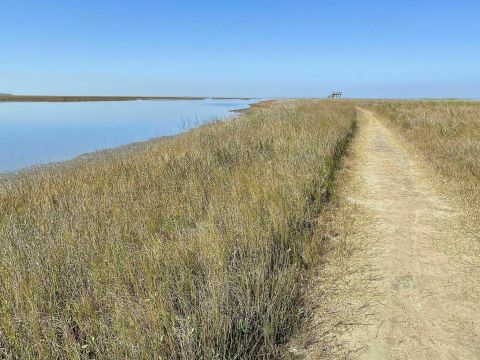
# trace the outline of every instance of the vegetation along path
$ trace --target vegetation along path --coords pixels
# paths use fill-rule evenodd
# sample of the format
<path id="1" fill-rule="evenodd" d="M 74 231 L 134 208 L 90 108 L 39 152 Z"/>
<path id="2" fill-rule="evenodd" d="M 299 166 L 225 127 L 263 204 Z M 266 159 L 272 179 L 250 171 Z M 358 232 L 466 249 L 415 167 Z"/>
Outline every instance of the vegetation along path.
<path id="1" fill-rule="evenodd" d="M 353 217 L 351 228 L 343 237 L 344 254 L 354 254 L 340 257 L 344 260 L 328 260 L 318 278 L 316 314 L 307 339 L 303 343 L 303 353 L 297 346 L 294 350 L 308 358 L 421 359 L 480 359 L 480 296 L 478 284 L 480 280 L 480 267 L 477 259 L 470 257 L 467 251 L 462 251 L 462 243 L 468 236 L 461 227 L 459 219 L 464 215 L 462 209 L 439 195 L 426 172 L 397 137 L 370 111 L 359 109 L 359 131 L 352 146 L 350 160 L 347 159 L 347 183 L 340 186 L 339 212 Z M 456 251 L 452 251 L 451 243 L 457 243 Z"/>

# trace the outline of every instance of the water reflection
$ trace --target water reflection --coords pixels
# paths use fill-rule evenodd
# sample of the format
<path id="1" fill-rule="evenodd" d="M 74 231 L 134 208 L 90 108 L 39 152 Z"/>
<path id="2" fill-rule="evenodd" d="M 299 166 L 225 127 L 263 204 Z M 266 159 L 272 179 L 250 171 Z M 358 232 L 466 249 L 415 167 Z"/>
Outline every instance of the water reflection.
<path id="1" fill-rule="evenodd" d="M 34 165 L 67 160 L 84 153 L 115 147 L 134 142 L 143 141 L 155 137 L 175 134 L 200 123 L 216 118 L 222 118 L 232 115 L 231 110 L 247 107 L 256 100 L 218 100 L 209 99 L 192 101 L 136 101 L 57 103 L 0 103 L 0 172 L 14 171 Z"/>

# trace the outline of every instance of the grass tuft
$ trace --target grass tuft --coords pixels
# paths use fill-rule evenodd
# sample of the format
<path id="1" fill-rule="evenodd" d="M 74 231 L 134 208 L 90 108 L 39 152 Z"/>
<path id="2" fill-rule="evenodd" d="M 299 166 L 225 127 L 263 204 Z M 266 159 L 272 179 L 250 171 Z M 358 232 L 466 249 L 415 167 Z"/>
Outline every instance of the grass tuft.
<path id="1" fill-rule="evenodd" d="M 275 358 L 302 315 L 300 303 L 306 258 L 314 258 L 316 254 L 305 254 L 311 235 L 311 225 L 330 191 L 334 170 L 352 132 L 355 120 L 355 107 L 344 102 L 293 101 L 263 106 L 232 121 L 209 124 L 173 138 L 152 141 L 136 150 L 121 154 L 115 152 L 95 160 L 41 169 L 5 180 L 0 185 L 0 357 L 24 358 L 107 358 L 220 359 Z"/>

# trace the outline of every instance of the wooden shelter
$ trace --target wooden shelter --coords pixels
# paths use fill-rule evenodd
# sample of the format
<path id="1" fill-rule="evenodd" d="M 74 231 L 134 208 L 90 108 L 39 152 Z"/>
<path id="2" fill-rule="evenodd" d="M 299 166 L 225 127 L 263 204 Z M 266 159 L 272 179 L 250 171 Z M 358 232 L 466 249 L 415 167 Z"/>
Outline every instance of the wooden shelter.
<path id="1" fill-rule="evenodd" d="M 342 92 L 336 91 L 337 92 L 332 92 L 332 94 L 328 96 L 328 99 L 340 99 L 342 96 Z"/>

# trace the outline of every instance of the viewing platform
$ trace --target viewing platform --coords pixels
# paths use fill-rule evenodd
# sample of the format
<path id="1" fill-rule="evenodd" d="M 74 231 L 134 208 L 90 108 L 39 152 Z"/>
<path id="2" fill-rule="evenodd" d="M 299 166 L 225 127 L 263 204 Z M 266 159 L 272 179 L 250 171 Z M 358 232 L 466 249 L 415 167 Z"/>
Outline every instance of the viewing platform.
<path id="1" fill-rule="evenodd" d="M 340 99 L 342 96 L 342 92 L 336 91 L 337 92 L 332 92 L 332 94 L 331 94 L 326 98 L 331 99 Z"/>

